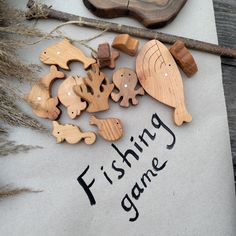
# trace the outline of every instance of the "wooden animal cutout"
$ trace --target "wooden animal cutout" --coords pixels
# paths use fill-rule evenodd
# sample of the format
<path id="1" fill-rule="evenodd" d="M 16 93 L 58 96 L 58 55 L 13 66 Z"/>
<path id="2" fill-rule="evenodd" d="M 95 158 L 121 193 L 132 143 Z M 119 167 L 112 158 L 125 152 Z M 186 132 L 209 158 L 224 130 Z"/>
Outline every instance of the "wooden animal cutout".
<path id="1" fill-rule="evenodd" d="M 92 132 L 81 132 L 80 128 L 74 125 L 67 124 L 65 125 L 60 125 L 57 121 L 53 121 L 53 130 L 52 135 L 56 138 L 56 142 L 58 143 L 62 143 L 64 140 L 70 144 L 75 144 L 79 143 L 83 138 L 84 140 L 84 142 L 89 145 L 93 144 L 96 140 L 96 134 Z"/>
<path id="2" fill-rule="evenodd" d="M 125 107 L 129 107 L 131 101 L 133 105 L 137 105 L 138 104 L 138 100 L 136 98 L 137 95 L 144 95 L 144 91 L 141 87 L 136 90 L 136 86 L 138 82 L 137 76 L 135 72 L 132 70 L 128 68 L 122 68 L 118 70 L 113 74 L 113 84 L 114 82 L 116 88 L 119 89 L 119 93 L 112 92 L 111 95 L 113 101 L 117 102 L 122 98 L 120 105 L 120 106 Z"/>
<path id="3" fill-rule="evenodd" d="M 56 120 L 60 114 L 60 110 L 57 107 L 57 106 L 59 102 L 57 97 L 53 98 L 51 98 L 51 94 L 50 89 L 53 81 L 58 78 L 64 78 L 64 73 L 57 70 L 56 66 L 51 66 L 50 69 L 50 73 L 38 81 L 32 88 L 28 95 L 26 95 L 26 101 L 30 104 L 32 108 L 34 113 L 38 116 L 42 118 L 47 118 L 52 120 Z"/>
<path id="4" fill-rule="evenodd" d="M 184 96 L 184 92 L 182 79 L 179 71 L 174 59 L 167 48 L 163 44 L 157 40 L 152 40 L 146 43 L 140 52 L 136 60 L 136 70 L 138 78 L 142 86 L 147 93 L 157 100 L 171 107 L 175 108 L 174 115 L 174 119 L 175 123 L 179 126 L 184 122 L 192 122 L 192 116 L 188 113 L 185 105 Z"/>
<path id="5" fill-rule="evenodd" d="M 120 139 L 123 135 L 123 130 L 122 123 L 119 119 L 115 118 L 101 119 L 99 119 L 94 116 L 92 116 L 89 123 L 92 125 L 96 125 L 98 127 L 99 131 L 98 131 L 100 136 L 106 140 L 109 141 L 115 141 Z"/>
<path id="6" fill-rule="evenodd" d="M 117 35 L 113 41 L 112 46 L 112 47 L 122 51 L 123 52 L 131 56 L 134 56 L 137 52 L 139 44 L 139 41 L 136 39 L 132 37 L 128 34 L 119 34 L 121 35 Z"/>
<path id="7" fill-rule="evenodd" d="M 73 87 L 76 85 L 80 85 L 83 84 L 83 78 L 75 76 L 71 76 L 69 77 L 63 81 L 59 87 L 58 92 L 58 97 L 61 103 L 66 107 L 67 107 L 67 112 L 70 118 L 73 119 L 74 119 L 81 114 L 81 111 L 85 110 L 87 106 L 87 104 L 85 101 L 81 101 L 81 97 L 80 97 L 74 93 Z"/>
<path id="8" fill-rule="evenodd" d="M 160 27 L 172 21 L 177 15 L 186 2 L 188 0 L 111 0 L 83 0 L 86 7 L 91 10 L 92 13 L 100 17 L 111 18 L 123 16 L 129 16 L 134 17 L 140 21 L 144 26 L 152 28 L 156 27 Z"/>
<path id="9" fill-rule="evenodd" d="M 114 69 L 116 66 L 116 60 L 119 58 L 120 54 L 119 52 L 112 50 L 111 49 L 109 44 L 107 43 L 102 43 L 104 44 L 99 44 L 98 48 L 98 52 L 96 53 L 92 52 L 92 56 L 97 60 L 97 65 L 98 63 L 99 68 L 103 68 L 107 67 L 111 69 Z"/>
<path id="10" fill-rule="evenodd" d="M 185 45 L 182 41 L 178 40 L 169 50 L 172 55 L 175 59 L 177 63 L 188 77 L 190 77 L 194 75 L 198 70 L 198 68 L 196 63 L 192 55 L 189 50 L 185 47 Z"/>
<path id="11" fill-rule="evenodd" d="M 109 97 L 114 87 L 114 84 L 110 83 L 108 79 L 106 77 L 104 73 L 100 72 L 99 68 L 97 64 L 93 64 L 92 69 L 88 71 L 87 75 L 88 75 L 84 80 L 84 84 L 74 86 L 74 92 L 79 96 L 88 102 L 88 107 L 86 111 L 91 113 L 95 112 L 104 111 L 109 109 Z"/>
<path id="12" fill-rule="evenodd" d="M 83 63 L 84 65 L 84 69 L 86 69 L 92 64 L 96 62 L 93 58 L 90 58 L 86 57 L 84 53 L 78 48 L 71 44 L 69 40 L 67 39 L 63 39 L 63 40 L 43 50 L 41 54 L 40 55 L 40 59 L 42 63 L 52 65 L 57 65 L 62 68 L 66 70 L 69 70 L 68 63 L 71 61 L 78 61 Z"/>

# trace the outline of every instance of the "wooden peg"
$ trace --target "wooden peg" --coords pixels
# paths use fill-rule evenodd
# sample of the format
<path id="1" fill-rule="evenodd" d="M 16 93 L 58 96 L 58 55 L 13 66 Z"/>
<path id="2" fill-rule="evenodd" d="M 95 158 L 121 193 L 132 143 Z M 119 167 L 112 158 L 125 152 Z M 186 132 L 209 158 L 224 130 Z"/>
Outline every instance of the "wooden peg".
<path id="1" fill-rule="evenodd" d="M 137 52 L 139 45 L 139 41 L 136 39 L 132 37 L 128 34 L 120 34 L 115 37 L 112 44 L 112 47 L 122 51 L 123 52 L 131 56 L 135 56 Z"/>
<path id="2" fill-rule="evenodd" d="M 87 72 L 88 77 L 84 78 L 84 84 L 74 86 L 73 88 L 75 93 L 82 98 L 88 102 L 88 107 L 86 111 L 91 113 L 95 112 L 104 111 L 109 109 L 109 97 L 114 87 L 114 84 L 110 83 L 108 79 L 106 77 L 104 73 L 100 72 L 98 65 L 99 64 L 92 64 L 92 69 Z"/>
<path id="3" fill-rule="evenodd" d="M 61 103 L 66 107 L 67 107 L 67 112 L 70 118 L 73 119 L 74 119 L 81 114 L 81 111 L 85 110 L 87 105 L 84 101 L 82 102 L 80 97 L 77 95 L 75 93 L 73 89 L 74 86 L 83 84 L 83 78 L 75 76 L 71 76 L 69 77 L 63 81 L 59 87 L 58 92 L 58 97 Z"/>
<path id="4" fill-rule="evenodd" d="M 183 84 L 181 76 L 178 68 L 176 64 L 174 59 L 168 49 L 162 43 L 157 40 L 151 40 L 143 46 L 137 58 L 136 63 L 136 70 L 138 78 L 142 86 L 147 93 L 157 100 L 171 107 L 175 108 L 174 115 L 174 119 L 175 123 L 179 126 L 184 122 L 192 122 L 192 117 L 187 111 L 185 104 Z"/>
<path id="5" fill-rule="evenodd" d="M 95 59 L 87 57 L 85 55 L 80 49 L 71 44 L 69 40 L 67 39 L 63 39 L 63 40 L 43 50 L 41 54 L 40 55 L 40 59 L 42 63 L 52 65 L 57 65 L 62 68 L 66 70 L 69 70 L 68 63 L 72 61 L 78 61 L 83 63 L 84 65 L 84 69 L 86 69 L 92 64 L 96 62 Z"/>
<path id="6" fill-rule="evenodd" d="M 92 55 L 97 61 L 97 63 L 100 69 L 107 67 L 111 69 L 114 69 L 116 66 L 116 61 L 119 57 L 120 56 L 119 52 L 112 50 L 111 49 L 109 44 L 107 43 L 102 43 L 104 44 L 99 44 L 98 49 L 98 50 L 97 54 L 93 52 Z"/>
<path id="7" fill-rule="evenodd" d="M 33 112 L 38 116 L 42 118 L 47 118 L 52 120 L 56 120 L 60 114 L 60 110 L 57 107 L 57 106 L 59 102 L 57 97 L 53 98 L 51 98 L 51 93 L 50 89 L 53 81 L 57 78 L 64 78 L 64 73 L 57 70 L 56 66 L 51 66 L 50 69 L 50 73 L 44 77 L 34 84 L 31 90 L 28 95 L 27 94 L 25 98 L 32 108 Z"/>
<path id="8" fill-rule="evenodd" d="M 80 128 L 77 126 L 68 124 L 64 125 L 60 125 L 57 121 L 53 121 L 53 130 L 52 135 L 56 138 L 56 142 L 58 143 L 62 143 L 64 140 L 70 144 L 76 144 L 80 142 L 83 138 L 86 144 L 90 145 L 96 142 L 96 134 L 92 132 L 81 132 Z"/>
<path id="9" fill-rule="evenodd" d="M 115 86 L 119 91 L 119 93 L 112 92 L 111 95 L 113 101 L 117 102 L 122 98 L 120 105 L 120 106 L 125 107 L 129 107 L 130 103 L 130 99 L 133 105 L 138 105 L 138 101 L 136 98 L 137 95 L 144 95 L 144 91 L 142 87 L 136 89 L 136 84 L 137 86 L 138 81 L 136 73 L 132 70 L 128 68 L 120 68 L 120 69 L 116 71 L 113 75 L 113 82 Z"/>
<path id="10" fill-rule="evenodd" d="M 94 116 L 92 116 L 89 123 L 92 125 L 96 125 L 98 127 L 99 131 L 98 131 L 100 136 L 106 140 L 109 141 L 115 141 L 120 139 L 123 135 L 123 129 L 121 120 L 115 118 L 99 119 Z"/>
<path id="11" fill-rule="evenodd" d="M 196 63 L 192 55 L 189 50 L 185 47 L 185 45 L 182 41 L 178 40 L 169 50 L 172 55 L 175 59 L 177 63 L 188 77 L 190 77 L 194 75 L 198 70 L 197 64 Z"/>

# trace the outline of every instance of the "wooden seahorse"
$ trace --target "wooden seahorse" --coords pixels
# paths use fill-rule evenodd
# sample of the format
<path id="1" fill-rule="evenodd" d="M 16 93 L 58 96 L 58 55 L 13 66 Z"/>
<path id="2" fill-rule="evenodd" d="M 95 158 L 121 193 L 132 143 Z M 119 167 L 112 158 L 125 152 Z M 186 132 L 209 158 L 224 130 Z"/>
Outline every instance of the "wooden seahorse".
<path id="1" fill-rule="evenodd" d="M 94 143 L 96 140 L 96 134 L 92 132 L 81 132 L 80 128 L 77 126 L 68 124 L 64 125 L 60 125 L 57 121 L 53 121 L 53 130 L 52 134 L 55 138 L 56 136 L 57 143 L 60 143 L 64 141 L 64 140 L 68 142 L 70 144 L 76 144 L 80 142 L 83 138 L 85 143 L 90 145 Z"/>

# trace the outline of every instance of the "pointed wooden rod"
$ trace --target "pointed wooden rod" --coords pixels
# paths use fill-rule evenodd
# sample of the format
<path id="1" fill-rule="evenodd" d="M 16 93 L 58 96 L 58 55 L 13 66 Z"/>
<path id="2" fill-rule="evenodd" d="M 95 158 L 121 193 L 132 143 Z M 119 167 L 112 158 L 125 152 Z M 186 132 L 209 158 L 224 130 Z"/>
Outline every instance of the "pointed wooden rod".
<path id="1" fill-rule="evenodd" d="M 231 48 L 218 45 L 201 41 L 179 36 L 159 32 L 152 30 L 125 25 L 89 18 L 84 17 L 52 9 L 51 6 L 43 5 L 39 5 L 32 0 L 29 0 L 27 6 L 29 9 L 25 16 L 29 20 L 34 19 L 38 19 L 42 18 L 47 19 L 47 18 L 54 19 L 62 21 L 78 21 L 78 25 L 84 27 L 96 28 L 102 30 L 106 30 L 111 32 L 122 33 L 126 33 L 133 36 L 145 39 L 157 39 L 164 43 L 170 44 L 174 44 L 178 39 L 184 42 L 187 48 L 205 52 L 221 56 L 236 58 L 236 48 Z"/>

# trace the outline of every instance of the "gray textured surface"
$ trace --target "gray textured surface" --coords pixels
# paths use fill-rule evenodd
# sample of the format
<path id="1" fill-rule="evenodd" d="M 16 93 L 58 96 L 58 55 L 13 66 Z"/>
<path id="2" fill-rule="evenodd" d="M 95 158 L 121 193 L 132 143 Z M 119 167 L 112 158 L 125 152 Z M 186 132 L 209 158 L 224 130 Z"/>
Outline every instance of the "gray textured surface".
<path id="1" fill-rule="evenodd" d="M 230 59 L 222 58 L 222 65 L 224 88 L 225 94 L 228 114 L 229 126 L 230 128 L 231 144 L 234 167 L 235 180 L 236 178 L 236 80 L 235 82 L 236 76 L 236 59 Z M 219 44 L 227 46 L 236 47 L 236 0 L 228 0 L 224 1 L 220 0 L 213 0 L 214 4 L 215 14 Z"/>

